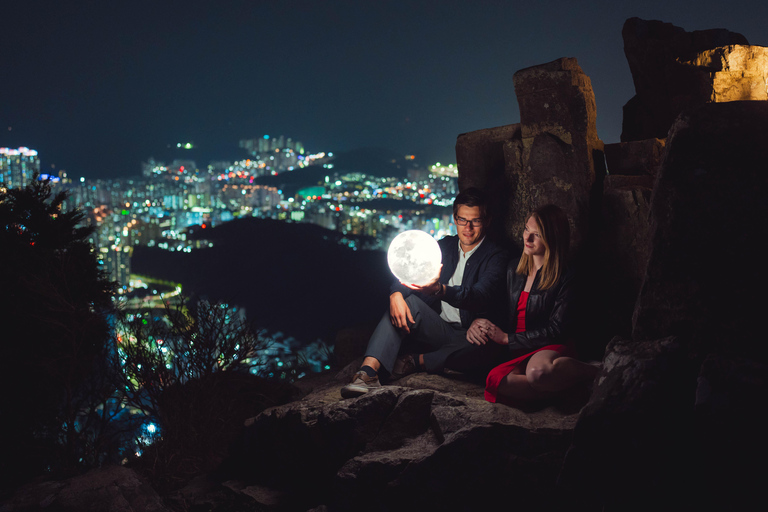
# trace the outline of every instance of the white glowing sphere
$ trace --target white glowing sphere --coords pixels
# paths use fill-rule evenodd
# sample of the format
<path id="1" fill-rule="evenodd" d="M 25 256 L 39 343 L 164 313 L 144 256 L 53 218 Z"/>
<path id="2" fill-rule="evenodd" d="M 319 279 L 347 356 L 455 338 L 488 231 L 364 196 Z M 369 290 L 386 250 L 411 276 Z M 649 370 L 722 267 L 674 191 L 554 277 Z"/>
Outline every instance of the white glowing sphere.
<path id="1" fill-rule="evenodd" d="M 433 237 L 423 231 L 409 230 L 398 234 L 391 243 L 387 254 L 388 264 L 395 277 L 405 284 L 425 285 L 437 276 L 439 271 L 442 257 L 438 243 Z"/>

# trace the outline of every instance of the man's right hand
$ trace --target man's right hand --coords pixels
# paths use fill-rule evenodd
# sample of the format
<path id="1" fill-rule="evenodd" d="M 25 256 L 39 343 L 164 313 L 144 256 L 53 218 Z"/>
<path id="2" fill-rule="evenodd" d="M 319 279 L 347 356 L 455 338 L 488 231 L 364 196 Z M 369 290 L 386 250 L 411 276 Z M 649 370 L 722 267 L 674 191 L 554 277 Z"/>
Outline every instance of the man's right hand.
<path id="1" fill-rule="evenodd" d="M 409 323 L 414 323 L 414 321 L 409 308 L 401 292 L 395 292 L 390 295 L 390 319 L 393 326 L 397 328 L 402 329 L 407 333 L 410 333 Z"/>

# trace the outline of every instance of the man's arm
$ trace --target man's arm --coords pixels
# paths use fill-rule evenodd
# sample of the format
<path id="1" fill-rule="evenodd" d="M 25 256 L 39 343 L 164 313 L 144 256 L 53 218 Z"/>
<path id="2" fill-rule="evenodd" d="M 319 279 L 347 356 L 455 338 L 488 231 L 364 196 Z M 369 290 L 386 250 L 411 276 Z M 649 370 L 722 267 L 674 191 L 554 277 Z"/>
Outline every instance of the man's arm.
<path id="1" fill-rule="evenodd" d="M 409 324 L 414 322 L 411 312 L 403 296 L 400 292 L 395 292 L 390 295 L 390 319 L 393 326 L 397 328 L 403 329 L 406 333 L 410 333 Z"/>

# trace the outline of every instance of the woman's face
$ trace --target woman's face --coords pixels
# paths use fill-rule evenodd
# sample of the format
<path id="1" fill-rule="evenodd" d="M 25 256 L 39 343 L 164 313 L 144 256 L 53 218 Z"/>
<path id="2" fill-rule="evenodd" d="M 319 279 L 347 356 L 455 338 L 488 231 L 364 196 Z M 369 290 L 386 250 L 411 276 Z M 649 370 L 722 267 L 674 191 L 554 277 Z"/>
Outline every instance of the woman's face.
<path id="1" fill-rule="evenodd" d="M 546 248 L 543 239 L 540 235 L 538 225 L 534 217 L 532 215 L 527 221 L 525 226 L 523 235 L 524 249 L 524 253 L 530 256 L 544 256 L 546 252 Z"/>

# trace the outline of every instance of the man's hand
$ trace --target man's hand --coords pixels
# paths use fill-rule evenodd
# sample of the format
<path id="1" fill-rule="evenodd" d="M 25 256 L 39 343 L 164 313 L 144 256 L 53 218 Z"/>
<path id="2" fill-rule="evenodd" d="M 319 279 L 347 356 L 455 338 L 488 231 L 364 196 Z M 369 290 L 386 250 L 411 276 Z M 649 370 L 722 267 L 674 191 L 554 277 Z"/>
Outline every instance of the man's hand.
<path id="1" fill-rule="evenodd" d="M 475 319 L 470 326 L 467 332 L 466 340 L 472 344 L 479 345 L 483 345 L 487 343 L 488 338 L 483 329 L 480 325 L 480 319 Z"/>
<path id="2" fill-rule="evenodd" d="M 442 267 L 442 263 L 437 271 L 437 275 L 426 284 L 424 285 L 420 285 L 405 283 L 401 283 L 405 286 L 411 289 L 424 295 L 433 295 L 437 293 L 441 290 L 441 284 L 439 283 L 439 279 Z"/>
<path id="3" fill-rule="evenodd" d="M 508 335 L 500 328 L 487 319 L 478 318 L 474 320 L 467 332 L 467 341 L 473 344 L 479 345 L 483 345 L 488 341 L 492 341 L 498 344 L 505 345 L 509 343 Z"/>
<path id="4" fill-rule="evenodd" d="M 410 333 L 409 323 L 414 323 L 414 321 L 409 308 L 401 292 L 395 292 L 390 295 L 390 318 L 392 325 L 398 328 L 403 329 L 406 333 Z"/>

